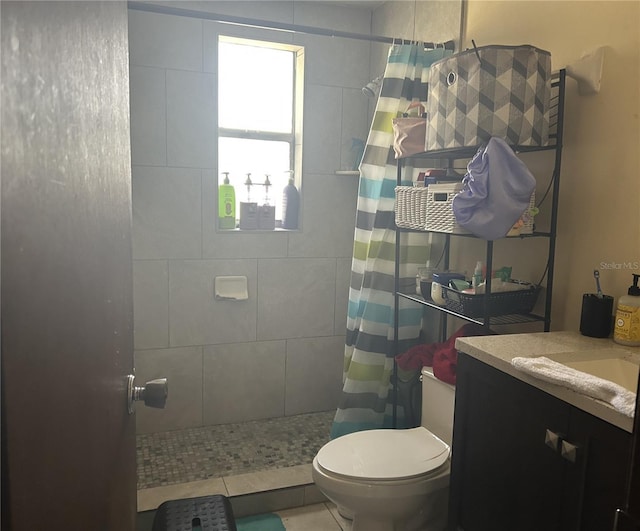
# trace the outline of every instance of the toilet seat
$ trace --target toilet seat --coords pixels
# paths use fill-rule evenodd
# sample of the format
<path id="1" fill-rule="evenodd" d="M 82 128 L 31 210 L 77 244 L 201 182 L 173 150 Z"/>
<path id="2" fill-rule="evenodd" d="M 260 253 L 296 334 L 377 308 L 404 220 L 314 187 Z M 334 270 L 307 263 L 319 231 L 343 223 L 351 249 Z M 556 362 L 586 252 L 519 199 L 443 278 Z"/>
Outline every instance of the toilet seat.
<path id="1" fill-rule="evenodd" d="M 323 446 L 316 456 L 317 462 L 326 472 L 342 478 L 358 481 L 376 481 L 409 479 L 429 474 L 445 464 L 450 454 L 450 447 L 424 427 L 403 430 L 385 429 L 369 430 L 349 434 L 333 440 Z"/>

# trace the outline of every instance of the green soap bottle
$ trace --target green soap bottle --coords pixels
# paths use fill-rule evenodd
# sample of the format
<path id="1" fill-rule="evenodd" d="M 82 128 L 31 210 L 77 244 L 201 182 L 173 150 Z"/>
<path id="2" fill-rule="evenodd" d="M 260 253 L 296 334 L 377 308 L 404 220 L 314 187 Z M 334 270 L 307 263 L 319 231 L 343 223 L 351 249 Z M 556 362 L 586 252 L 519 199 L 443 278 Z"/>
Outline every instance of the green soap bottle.
<path id="1" fill-rule="evenodd" d="M 236 226 L 236 215 L 235 192 L 234 188 L 230 183 L 228 176 L 228 172 L 222 172 L 225 176 L 223 184 L 219 186 L 218 199 L 218 229 L 234 229 Z"/>

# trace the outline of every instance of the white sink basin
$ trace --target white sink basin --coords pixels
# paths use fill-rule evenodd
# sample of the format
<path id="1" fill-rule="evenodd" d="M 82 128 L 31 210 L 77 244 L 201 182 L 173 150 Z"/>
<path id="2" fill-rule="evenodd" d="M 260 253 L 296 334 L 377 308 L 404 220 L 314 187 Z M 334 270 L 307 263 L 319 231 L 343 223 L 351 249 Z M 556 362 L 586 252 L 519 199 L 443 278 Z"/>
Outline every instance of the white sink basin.
<path id="1" fill-rule="evenodd" d="M 617 349 L 600 349 L 548 355 L 547 357 L 569 367 L 615 383 L 635 393 L 637 389 L 640 366 L 636 360 Z"/>

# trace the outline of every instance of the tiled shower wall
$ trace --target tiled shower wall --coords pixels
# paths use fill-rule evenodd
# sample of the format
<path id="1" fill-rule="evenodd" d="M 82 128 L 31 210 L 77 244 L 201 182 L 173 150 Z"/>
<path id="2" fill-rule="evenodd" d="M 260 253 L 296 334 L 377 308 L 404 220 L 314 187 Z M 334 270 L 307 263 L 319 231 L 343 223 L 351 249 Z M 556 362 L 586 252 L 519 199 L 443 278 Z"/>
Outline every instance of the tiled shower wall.
<path id="1" fill-rule="evenodd" d="M 162 376 L 169 379 L 169 399 L 165 410 L 137 408 L 138 433 L 146 433 L 335 409 L 340 392 L 346 314 L 358 178 L 334 175 L 336 169 L 351 169 L 351 137 L 367 138 L 371 102 L 361 94 L 361 87 L 371 79 L 369 42 L 235 27 L 207 20 L 129 10 L 133 211 L 135 361 L 138 383 Z M 305 78 L 302 230 L 296 232 L 216 233 L 216 99 L 216 40 L 219 33 L 296 43 L 305 45 Z M 369 34 L 372 14 L 366 10 L 297 2 L 178 2 L 179 7 Z M 248 277 L 249 301 L 214 301 L 213 278 L 222 275 L 242 275 Z"/>

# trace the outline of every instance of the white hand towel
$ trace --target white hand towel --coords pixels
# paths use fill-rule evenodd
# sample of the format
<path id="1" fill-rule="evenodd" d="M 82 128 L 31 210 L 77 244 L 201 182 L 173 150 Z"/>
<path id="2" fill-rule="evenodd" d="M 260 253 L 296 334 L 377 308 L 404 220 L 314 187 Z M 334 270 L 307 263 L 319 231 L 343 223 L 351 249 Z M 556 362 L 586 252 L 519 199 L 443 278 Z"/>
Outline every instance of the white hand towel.
<path id="1" fill-rule="evenodd" d="M 517 357 L 512 359 L 512 365 L 516 368 L 548 382 L 565 387 L 579 393 L 608 403 L 619 412 L 629 417 L 633 417 L 635 412 L 636 394 L 615 383 L 566 366 L 545 357 L 528 358 L 524 357 Z"/>

